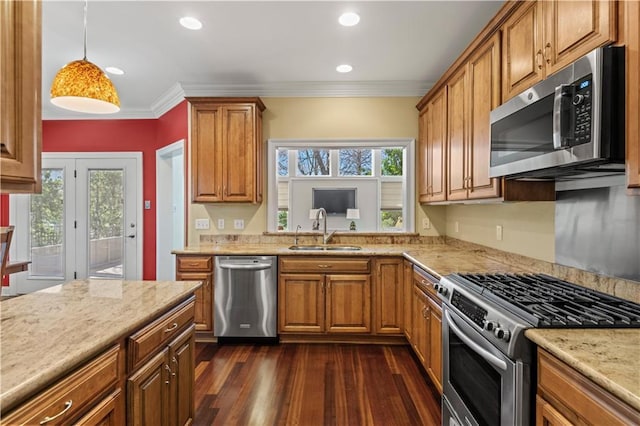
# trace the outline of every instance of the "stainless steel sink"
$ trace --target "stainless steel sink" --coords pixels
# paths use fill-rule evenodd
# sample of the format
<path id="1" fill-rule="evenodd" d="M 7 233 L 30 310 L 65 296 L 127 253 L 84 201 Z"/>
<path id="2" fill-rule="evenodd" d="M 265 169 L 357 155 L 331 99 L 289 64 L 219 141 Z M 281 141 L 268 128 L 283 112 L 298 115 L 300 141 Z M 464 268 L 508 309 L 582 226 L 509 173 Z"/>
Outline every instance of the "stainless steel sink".
<path id="1" fill-rule="evenodd" d="M 345 245 L 294 245 L 289 247 L 289 250 L 300 251 L 357 251 L 363 249 L 359 246 Z"/>

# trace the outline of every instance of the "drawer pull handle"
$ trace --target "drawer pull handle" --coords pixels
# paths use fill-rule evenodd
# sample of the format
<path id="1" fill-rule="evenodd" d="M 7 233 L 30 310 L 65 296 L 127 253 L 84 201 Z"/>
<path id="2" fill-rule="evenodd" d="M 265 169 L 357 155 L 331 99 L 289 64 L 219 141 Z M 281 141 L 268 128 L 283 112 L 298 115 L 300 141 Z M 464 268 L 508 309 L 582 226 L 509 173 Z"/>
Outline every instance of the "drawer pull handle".
<path id="1" fill-rule="evenodd" d="M 72 406 L 73 402 L 74 401 L 70 400 L 65 402 L 65 406 L 63 410 L 59 413 L 55 415 L 50 417 L 48 416 L 43 419 L 39 424 L 42 425 L 46 424 L 65 414 Z"/>
<path id="2" fill-rule="evenodd" d="M 191 262 L 190 261 L 189 266 L 197 266 L 200 264 L 197 262 Z"/>
<path id="3" fill-rule="evenodd" d="M 331 268 L 331 265 L 321 264 L 319 264 L 318 267 L 323 269 L 330 268 Z"/>
<path id="4" fill-rule="evenodd" d="M 178 325 L 175 321 L 170 327 L 164 330 L 165 333 L 170 332 L 174 330 L 178 327 Z"/>

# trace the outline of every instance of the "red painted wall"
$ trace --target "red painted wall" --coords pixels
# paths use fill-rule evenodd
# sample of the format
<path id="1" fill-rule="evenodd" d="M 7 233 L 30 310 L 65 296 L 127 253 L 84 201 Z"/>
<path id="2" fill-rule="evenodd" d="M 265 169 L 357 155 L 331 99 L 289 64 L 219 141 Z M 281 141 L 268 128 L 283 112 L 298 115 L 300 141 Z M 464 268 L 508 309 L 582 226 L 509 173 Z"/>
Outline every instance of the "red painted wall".
<path id="1" fill-rule="evenodd" d="M 184 101 L 158 119 L 120 120 L 43 120 L 43 152 L 119 152 L 129 151 L 142 152 L 143 160 L 143 200 L 151 200 L 151 209 L 143 211 L 143 280 L 154 280 L 156 275 L 156 150 L 181 139 L 188 139 L 187 102 Z M 0 200 L 3 204 L 0 208 L 0 224 L 8 223 L 8 199 L 3 196 Z"/>

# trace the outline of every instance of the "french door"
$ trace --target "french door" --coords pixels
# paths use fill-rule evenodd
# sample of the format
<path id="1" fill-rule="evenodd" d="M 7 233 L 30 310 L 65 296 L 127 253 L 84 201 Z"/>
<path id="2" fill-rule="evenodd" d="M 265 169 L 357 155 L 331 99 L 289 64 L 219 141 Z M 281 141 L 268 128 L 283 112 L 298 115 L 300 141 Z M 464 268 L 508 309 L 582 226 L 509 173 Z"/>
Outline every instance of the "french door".
<path id="1" fill-rule="evenodd" d="M 12 259 L 31 260 L 28 272 L 12 275 L 10 281 L 10 292 L 16 294 L 32 292 L 74 279 L 142 279 L 142 184 L 141 171 L 142 165 L 140 153 L 122 153 L 52 154 L 44 153 L 42 163 L 42 193 L 30 195 L 12 195 L 10 199 L 10 222 L 15 225 Z"/>

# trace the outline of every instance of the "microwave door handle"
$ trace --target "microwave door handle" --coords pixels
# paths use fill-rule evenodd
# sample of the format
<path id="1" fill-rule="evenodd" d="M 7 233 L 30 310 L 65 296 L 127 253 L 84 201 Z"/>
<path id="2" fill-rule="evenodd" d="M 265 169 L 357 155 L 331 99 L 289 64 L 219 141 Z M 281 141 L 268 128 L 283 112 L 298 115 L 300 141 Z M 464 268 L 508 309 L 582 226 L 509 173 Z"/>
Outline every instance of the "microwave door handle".
<path id="1" fill-rule="evenodd" d="M 560 85 L 555 88 L 553 107 L 553 145 L 555 150 L 569 147 L 569 134 L 570 117 L 566 116 L 570 109 L 570 103 L 571 99 L 567 95 L 567 91 L 571 89 L 572 85 Z"/>
<path id="2" fill-rule="evenodd" d="M 449 326 L 456 335 L 467 345 L 484 359 L 495 367 L 503 371 L 507 371 L 507 365 L 504 360 L 500 359 L 483 348 L 466 335 L 455 323 L 453 319 L 450 315 L 447 310 L 444 310 L 445 317 Z"/>

